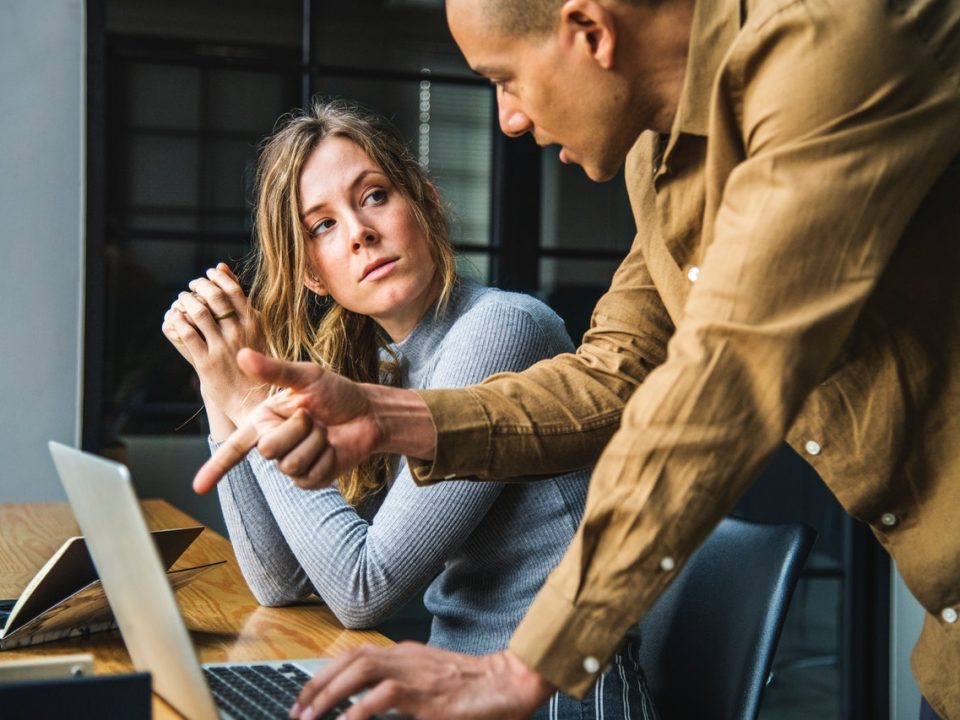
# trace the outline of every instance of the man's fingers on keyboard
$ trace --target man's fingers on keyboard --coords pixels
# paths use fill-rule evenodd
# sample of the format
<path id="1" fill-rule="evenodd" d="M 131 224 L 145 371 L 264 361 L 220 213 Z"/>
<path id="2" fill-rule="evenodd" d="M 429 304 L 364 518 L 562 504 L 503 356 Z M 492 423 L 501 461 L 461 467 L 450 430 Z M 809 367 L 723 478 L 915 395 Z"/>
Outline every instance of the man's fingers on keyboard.
<path id="1" fill-rule="evenodd" d="M 354 648 L 341 653 L 328 664 L 316 672 L 302 687 L 298 696 L 297 702 L 291 710 L 291 718 L 299 718 L 300 710 L 309 706 L 316 695 L 349 663 L 359 650 L 359 648 Z"/>
<path id="2" fill-rule="evenodd" d="M 367 675 L 376 667 L 369 656 L 378 649 L 372 646 L 366 645 L 359 648 L 349 650 L 339 656 L 328 666 L 319 672 L 305 684 L 296 703 L 302 709 L 310 708 L 312 712 L 308 717 L 319 717 L 341 701 L 354 695 L 366 688 L 371 682 Z"/>
<path id="3" fill-rule="evenodd" d="M 344 715 L 345 720 L 365 720 L 371 718 L 379 717 L 381 713 L 387 713 L 392 710 L 402 709 L 404 697 L 402 684 L 395 680 L 389 679 L 381 682 L 357 700 Z M 390 720 L 399 720 L 404 717 L 393 712 L 389 716 Z"/>

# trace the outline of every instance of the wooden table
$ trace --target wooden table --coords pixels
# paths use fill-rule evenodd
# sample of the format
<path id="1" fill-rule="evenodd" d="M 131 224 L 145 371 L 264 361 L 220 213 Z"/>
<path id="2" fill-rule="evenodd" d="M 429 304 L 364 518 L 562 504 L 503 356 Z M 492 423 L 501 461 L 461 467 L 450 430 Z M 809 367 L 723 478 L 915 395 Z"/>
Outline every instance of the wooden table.
<path id="1" fill-rule="evenodd" d="M 388 645 L 393 642 L 376 632 L 346 631 L 329 610 L 317 601 L 281 608 L 259 607 L 244 581 L 228 539 L 206 528 L 173 567 L 186 567 L 224 559 L 227 563 L 202 575 L 175 594 L 201 662 L 320 657 L 335 655 L 343 650 L 364 643 Z M 81 534 L 67 503 L 39 503 L 35 504 L 0 504 L 0 598 L 15 598 L 67 537 Z M 118 630 L 76 639 L 58 641 L 0 653 L 0 660 L 70 653 L 93 653 L 97 674 L 132 671 L 132 665 Z M 163 500 L 146 500 L 141 503 L 150 530 L 201 525 Z M 181 717 L 155 694 L 152 717 L 159 719 Z"/>

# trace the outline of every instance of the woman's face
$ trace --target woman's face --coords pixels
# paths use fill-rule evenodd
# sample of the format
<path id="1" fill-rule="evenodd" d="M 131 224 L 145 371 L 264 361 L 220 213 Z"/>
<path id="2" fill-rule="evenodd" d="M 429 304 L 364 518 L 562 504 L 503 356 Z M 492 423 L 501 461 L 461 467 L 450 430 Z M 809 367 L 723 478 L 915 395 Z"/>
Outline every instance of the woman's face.
<path id="1" fill-rule="evenodd" d="M 308 237 L 306 252 L 312 277 L 304 279 L 308 288 L 321 295 L 331 295 L 335 301 L 350 311 L 370 316 L 397 342 L 407 336 L 439 294 L 439 287 L 435 281 L 436 269 L 425 235 L 412 213 L 409 202 L 359 146 L 344 137 L 328 136 L 316 147 L 303 167 L 299 186 L 302 221 Z"/>

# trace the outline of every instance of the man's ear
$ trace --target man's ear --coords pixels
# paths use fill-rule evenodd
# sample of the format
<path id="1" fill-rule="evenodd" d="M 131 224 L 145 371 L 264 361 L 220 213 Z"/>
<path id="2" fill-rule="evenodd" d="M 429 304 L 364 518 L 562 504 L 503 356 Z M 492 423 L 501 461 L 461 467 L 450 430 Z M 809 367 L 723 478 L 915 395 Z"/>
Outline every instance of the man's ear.
<path id="1" fill-rule="evenodd" d="M 327 296 L 329 293 L 322 281 L 319 277 L 311 271 L 307 270 L 304 275 L 303 282 L 308 289 L 320 296 Z"/>
<path id="2" fill-rule="evenodd" d="M 572 47 L 581 47 L 604 69 L 609 69 L 613 66 L 616 37 L 616 27 L 614 15 L 609 8 L 595 0 L 567 0 L 561 8 L 561 15 L 559 29 L 561 45 Z"/>

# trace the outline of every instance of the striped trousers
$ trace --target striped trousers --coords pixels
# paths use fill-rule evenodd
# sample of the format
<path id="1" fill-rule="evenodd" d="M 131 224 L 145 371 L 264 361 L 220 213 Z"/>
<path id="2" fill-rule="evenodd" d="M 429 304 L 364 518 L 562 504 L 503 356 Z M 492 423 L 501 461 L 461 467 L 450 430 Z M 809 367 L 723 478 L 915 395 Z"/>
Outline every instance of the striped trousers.
<path id="1" fill-rule="evenodd" d="M 608 670 L 600 676 L 593 687 L 581 701 L 558 692 L 532 716 L 533 720 L 658 720 L 658 716 L 649 693 L 643 672 L 638 661 L 638 641 L 629 638 L 621 650 L 614 658 Z"/>

